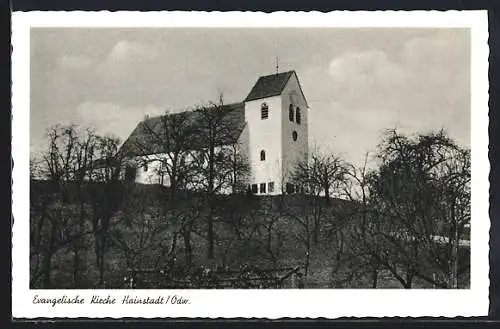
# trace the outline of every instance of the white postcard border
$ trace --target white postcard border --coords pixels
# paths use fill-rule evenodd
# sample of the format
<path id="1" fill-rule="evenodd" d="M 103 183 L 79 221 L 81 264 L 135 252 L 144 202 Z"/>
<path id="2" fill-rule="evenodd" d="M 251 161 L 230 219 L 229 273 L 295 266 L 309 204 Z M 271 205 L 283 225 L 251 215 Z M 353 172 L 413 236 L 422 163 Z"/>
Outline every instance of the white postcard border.
<path id="1" fill-rule="evenodd" d="M 86 317 L 101 318 L 140 317 L 144 318 L 165 317 L 248 317 L 271 318 L 291 317 L 314 318 L 405 316 L 487 316 L 489 301 L 489 235 L 490 221 L 488 211 L 489 204 L 488 115 L 488 35 L 486 11 L 478 11 L 352 12 L 344 11 L 327 13 L 313 12 L 276 12 L 271 14 L 246 12 L 104 12 L 14 12 L 12 20 L 12 73 L 13 85 L 12 106 L 13 206 L 12 316 L 18 318 L 69 318 Z M 29 185 L 30 27 L 268 27 L 280 27 L 467 27 L 471 29 L 471 133 L 472 167 L 471 270 L 471 288 L 466 290 L 355 290 L 351 289 L 275 290 L 29 290 Z M 181 296 L 189 300 L 189 304 L 143 305 L 122 305 L 121 300 L 125 295 L 146 297 L 169 296 Z M 35 297 L 63 297 L 72 297 L 78 295 L 86 300 L 84 305 L 74 304 L 52 305 L 32 303 Z M 117 299 L 117 305 L 88 304 L 93 295 L 105 296 L 109 294 Z"/>

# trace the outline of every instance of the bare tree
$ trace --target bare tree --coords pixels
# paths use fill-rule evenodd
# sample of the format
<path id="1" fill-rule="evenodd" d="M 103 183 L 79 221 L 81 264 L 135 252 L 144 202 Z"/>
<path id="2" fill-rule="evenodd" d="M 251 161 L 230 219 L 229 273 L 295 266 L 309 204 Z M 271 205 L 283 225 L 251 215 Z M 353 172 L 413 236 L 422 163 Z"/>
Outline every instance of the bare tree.
<path id="1" fill-rule="evenodd" d="M 316 150 L 311 154 L 310 158 L 299 162 L 294 169 L 292 176 L 292 180 L 296 186 L 300 186 L 306 194 L 312 196 L 311 200 L 313 203 L 311 209 L 314 223 L 313 232 L 313 240 L 315 244 L 318 243 L 318 239 L 321 228 L 321 220 L 324 216 L 325 207 L 329 205 L 331 195 L 340 196 L 344 188 L 348 171 L 346 163 L 341 159 L 333 154 L 329 154 Z M 325 202 L 321 202 L 320 194 L 324 195 Z"/>
<path id="2" fill-rule="evenodd" d="M 167 176 L 172 198 L 174 198 L 178 190 L 186 187 L 189 174 L 191 170 L 189 160 L 192 149 L 196 147 L 197 129 L 197 125 L 193 111 L 185 111 L 185 112 L 166 114 L 162 116 L 153 118 L 148 118 L 142 122 L 139 126 L 134 139 L 126 142 L 123 148 L 124 152 L 131 152 L 139 155 L 139 164 L 144 165 L 155 162 L 160 164 L 157 169 L 156 173 L 160 178 L 160 183 L 163 183 L 164 176 Z"/>
<path id="3" fill-rule="evenodd" d="M 96 265 L 99 272 L 99 285 L 104 284 L 105 268 L 105 258 L 106 252 L 109 246 L 108 239 L 112 216 L 117 212 L 121 204 L 124 192 L 123 187 L 120 181 L 123 163 L 122 154 L 118 152 L 120 141 L 117 137 L 111 136 L 96 136 L 96 143 L 95 147 L 96 159 L 87 170 L 88 180 L 94 184 L 89 186 L 90 196 L 90 202 L 92 209 L 91 223 L 94 234 L 94 249 L 96 257 Z"/>
<path id="4" fill-rule="evenodd" d="M 85 133 L 79 136 L 77 130 L 66 130 L 66 133 L 69 134 L 68 138 L 74 138 L 74 145 L 72 149 L 74 153 L 74 162 L 67 164 L 74 167 L 70 169 L 70 182 L 73 183 L 76 191 L 76 201 L 78 205 L 77 225 L 73 225 L 76 231 L 76 236 L 71 245 L 73 254 L 73 282 L 75 287 L 80 286 L 80 281 L 81 269 L 85 266 L 82 264 L 82 255 L 85 251 L 87 242 L 80 233 L 86 230 L 85 224 L 87 216 L 85 188 L 84 184 L 87 176 L 87 171 L 91 166 L 94 160 L 96 143 L 96 137 L 94 133 L 91 129 L 87 129 Z M 70 150 L 68 148 L 68 157 L 72 157 L 69 154 Z"/>
<path id="5" fill-rule="evenodd" d="M 303 247 L 304 253 L 304 264 L 303 262 L 306 280 L 309 273 L 311 251 L 313 242 L 314 220 L 313 215 L 313 210 L 315 207 L 315 196 L 299 196 L 292 196 L 288 201 L 286 215 L 286 217 L 290 219 L 298 225 L 292 225 L 293 229 L 290 232 L 297 242 Z"/>
<path id="6" fill-rule="evenodd" d="M 366 264 L 371 274 L 371 288 L 378 288 L 378 278 L 381 267 L 378 260 L 373 256 L 381 253 L 381 246 L 377 234 L 373 234 L 372 230 L 378 232 L 382 229 L 373 218 L 373 205 L 370 196 L 370 185 L 373 174 L 368 167 L 369 153 L 367 152 L 362 166 L 358 167 L 351 164 L 347 164 L 347 178 L 344 188 L 344 194 L 353 206 L 349 216 L 351 224 L 347 232 L 348 238 L 351 242 L 351 247 L 349 251 L 350 256 L 353 263 L 358 259 L 363 265 L 362 271 L 366 271 Z"/>
<path id="7" fill-rule="evenodd" d="M 293 243 L 287 239 L 287 230 L 289 227 L 289 223 L 286 210 L 287 205 L 284 194 L 276 197 L 261 198 L 257 209 L 252 214 L 254 215 L 253 222 L 256 226 L 257 236 L 256 240 L 260 246 L 263 246 L 263 250 L 262 257 L 269 260 L 272 266 L 277 266 L 279 262 L 283 260 L 283 256 L 288 246 Z"/>
<path id="8" fill-rule="evenodd" d="M 125 264 L 128 269 L 155 269 L 160 270 L 168 259 L 170 259 L 175 253 L 177 235 L 171 235 L 169 229 L 174 221 L 166 219 L 157 208 L 156 212 L 151 205 L 154 201 L 152 197 L 145 191 L 141 190 L 137 190 L 132 193 L 127 194 L 124 201 L 126 211 L 121 214 L 120 225 L 115 225 L 110 229 L 108 237 L 111 243 L 121 251 L 125 260 Z M 174 241 L 169 245 L 165 245 L 162 243 L 170 238 Z"/>
<path id="9" fill-rule="evenodd" d="M 207 224 L 207 258 L 214 258 L 214 218 L 216 203 L 216 195 L 222 191 L 235 187 L 239 181 L 238 177 L 242 177 L 248 173 L 249 167 L 245 158 L 241 156 L 236 145 L 235 145 L 240 133 L 238 123 L 231 120 L 230 115 L 231 108 L 224 105 L 222 94 L 218 103 L 212 103 L 197 110 L 200 117 L 198 129 L 199 136 L 205 139 L 204 143 L 205 147 L 195 153 L 193 163 L 196 168 L 194 172 L 196 176 L 192 183 L 205 193 L 208 205 Z"/>
<path id="10" fill-rule="evenodd" d="M 49 190 L 42 191 L 42 196 L 33 198 L 31 205 L 33 212 L 40 214 L 39 220 L 32 231 L 33 254 L 41 254 L 40 269 L 36 265 L 32 279 L 32 285 L 36 282 L 39 276 L 43 276 L 42 287 L 51 287 L 52 256 L 63 247 L 69 247 L 73 254 L 73 285 L 78 287 L 81 268 L 81 254 L 85 246 L 85 237 L 90 233 L 85 226 L 85 218 L 86 214 L 83 188 L 86 169 L 92 161 L 94 153 L 95 137 L 92 131 L 88 130 L 82 134 L 76 125 L 60 126 L 51 127 L 48 133 L 48 148 L 42 155 L 42 161 L 40 171 L 40 175 L 49 181 Z"/>
<path id="11" fill-rule="evenodd" d="M 456 287 L 458 247 L 460 233 L 465 224 L 470 220 L 468 201 L 470 194 L 467 186 L 470 179 L 470 164 L 468 151 L 460 148 L 442 131 L 418 136 L 415 140 L 399 134 L 394 130 L 389 130 L 381 144 L 378 156 L 381 161 L 381 166 L 373 177 L 370 187 L 370 193 L 376 211 L 373 219 L 380 224 L 369 234 L 381 237 L 376 241 L 382 244 L 381 248 L 372 254 L 382 266 L 392 273 L 397 280 L 406 288 L 411 288 L 416 277 L 440 287 Z M 443 233 L 435 232 L 448 232 L 449 249 L 447 253 L 439 241 Z M 444 273 L 444 280 L 439 276 L 432 276 L 436 271 Z"/>

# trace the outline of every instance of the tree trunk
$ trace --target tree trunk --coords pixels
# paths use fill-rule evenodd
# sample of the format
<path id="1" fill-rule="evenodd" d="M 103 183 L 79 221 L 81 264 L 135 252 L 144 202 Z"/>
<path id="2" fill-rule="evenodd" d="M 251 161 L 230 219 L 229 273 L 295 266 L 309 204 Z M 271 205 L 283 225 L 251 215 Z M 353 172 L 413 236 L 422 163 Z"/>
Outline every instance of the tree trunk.
<path id="1" fill-rule="evenodd" d="M 377 288 L 378 280 L 378 270 L 374 267 L 373 266 L 372 273 L 372 287 L 373 289 Z"/>
<path id="2" fill-rule="evenodd" d="M 208 226 L 207 231 L 207 241 L 208 245 L 207 250 L 207 259 L 214 259 L 214 214 L 216 191 L 215 183 L 217 166 L 216 147 L 221 144 L 223 135 L 220 134 L 224 134 L 224 127 L 220 125 L 223 123 L 222 118 L 222 112 L 220 112 L 221 107 L 217 106 L 214 108 L 208 108 L 203 112 L 205 123 L 204 129 L 208 132 L 207 138 L 208 146 L 207 150 L 208 152 L 208 162 L 207 171 L 205 172 L 207 180 L 206 197 L 208 198 L 209 210 L 207 221 Z M 222 107 L 222 98 L 221 100 L 221 105 Z"/>
<path id="3" fill-rule="evenodd" d="M 99 272 L 99 280 L 98 284 L 102 284 L 102 279 L 101 258 L 101 248 L 100 244 L 101 242 L 99 234 L 98 234 L 93 238 L 95 239 L 94 246 L 94 251 L 96 258 L 96 265 Z"/>
<path id="4" fill-rule="evenodd" d="M 192 262 L 192 247 L 190 237 L 191 239 L 191 234 L 190 230 L 183 230 L 182 234 L 184 243 L 185 253 L 185 261 L 187 266 L 190 267 Z"/>
<path id="5" fill-rule="evenodd" d="M 453 226 L 454 230 L 453 229 L 452 260 L 452 269 L 451 273 L 452 277 L 451 284 L 451 288 L 456 289 L 458 288 L 458 264 L 459 246 L 459 242 L 458 227 L 457 220 L 455 216 L 455 208 L 453 203 L 451 209 L 451 214 L 453 222 Z"/>
<path id="6" fill-rule="evenodd" d="M 411 289 L 412 287 L 412 283 L 414 275 L 413 272 L 409 272 L 411 273 L 407 273 L 405 282 L 404 287 L 404 289 Z"/>
<path id="7" fill-rule="evenodd" d="M 95 264 L 99 272 L 99 280 L 98 284 L 102 284 L 101 263 L 101 241 L 99 225 L 99 219 L 97 214 L 98 210 L 95 206 L 95 200 L 93 200 L 94 205 L 93 210 L 93 215 L 92 226 L 94 238 L 94 253 L 96 257 Z"/>
<path id="8" fill-rule="evenodd" d="M 42 280 L 42 287 L 49 290 L 52 286 L 51 281 L 51 271 L 52 257 L 54 253 L 53 244 L 54 246 L 55 237 L 57 233 L 57 228 L 53 221 L 51 223 L 50 237 L 49 246 L 45 248 L 42 262 L 41 271 L 43 273 Z"/>
<path id="9" fill-rule="evenodd" d="M 214 207 L 213 203 L 214 189 L 214 181 L 215 175 L 214 171 L 215 165 L 214 163 L 215 159 L 215 152 L 213 140 L 210 141 L 209 160 L 208 194 L 209 211 L 208 218 L 208 225 L 207 240 L 208 244 L 207 253 L 207 259 L 213 259 L 214 255 L 214 247 L 213 224 L 213 217 Z"/>
<path id="10" fill-rule="evenodd" d="M 50 289 L 51 287 L 51 266 L 52 256 L 53 254 L 51 250 L 47 250 L 44 254 L 41 267 L 42 277 L 42 288 L 46 289 Z"/>
<path id="11" fill-rule="evenodd" d="M 207 240 L 208 244 L 207 253 L 207 258 L 209 259 L 213 259 L 214 255 L 214 245 L 213 218 L 213 207 L 212 202 L 210 197 L 209 205 L 208 224 Z"/>
<path id="12" fill-rule="evenodd" d="M 80 261 L 80 257 L 78 249 L 78 247 L 75 243 L 73 249 L 74 254 L 73 261 L 73 287 L 75 288 L 79 288 L 79 281 Z"/>
<path id="13" fill-rule="evenodd" d="M 98 262 L 99 280 L 99 284 L 102 285 L 104 284 L 105 270 L 105 265 L 104 258 L 105 260 L 106 242 L 106 237 L 104 232 L 100 232 L 99 237 L 100 242 L 99 243 Z"/>
<path id="14" fill-rule="evenodd" d="M 327 204 L 329 203 L 330 197 L 330 184 L 327 182 L 325 182 L 324 186 L 323 186 L 325 194 L 325 199 Z M 325 180 L 328 180 L 328 176 L 325 176 Z"/>
<path id="15" fill-rule="evenodd" d="M 74 288 L 78 288 L 80 283 L 80 262 L 81 264 L 80 257 L 80 252 L 83 247 L 83 242 L 82 244 L 83 237 L 80 235 L 83 233 L 84 229 L 85 212 L 84 207 L 84 202 L 82 190 L 81 181 L 78 184 L 77 196 L 80 204 L 79 209 L 78 223 L 77 228 L 76 237 L 71 244 L 73 249 L 74 254 L 73 261 L 73 284 Z"/>
<path id="16" fill-rule="evenodd" d="M 307 233 L 306 250 L 305 268 L 305 278 L 307 278 L 309 270 L 310 256 L 310 238 L 309 233 Z"/>
<path id="17" fill-rule="evenodd" d="M 170 176 L 170 194 L 171 200 L 174 200 L 176 196 L 177 186 L 177 179 L 176 174 L 178 173 L 174 173 L 173 173 L 171 178 Z"/>
<path id="18" fill-rule="evenodd" d="M 317 218 L 315 218 L 315 222 L 313 230 L 313 241 L 314 245 L 317 245 L 319 240 L 320 222 L 319 217 Z"/>
<path id="19" fill-rule="evenodd" d="M 42 233 L 45 222 L 45 209 L 43 209 L 42 214 L 38 222 L 35 241 L 34 243 L 34 247 L 35 251 L 39 252 L 42 237 Z"/>
<path id="20" fill-rule="evenodd" d="M 104 276 L 105 272 L 104 263 L 104 257 L 103 253 L 100 254 L 99 263 L 99 285 L 103 286 L 104 284 Z"/>

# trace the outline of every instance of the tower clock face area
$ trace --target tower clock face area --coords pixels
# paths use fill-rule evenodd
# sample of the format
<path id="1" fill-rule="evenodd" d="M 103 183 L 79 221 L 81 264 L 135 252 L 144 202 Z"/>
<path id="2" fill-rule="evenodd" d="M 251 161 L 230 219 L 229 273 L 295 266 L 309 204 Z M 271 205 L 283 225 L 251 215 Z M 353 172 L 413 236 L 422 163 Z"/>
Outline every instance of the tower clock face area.
<path id="1" fill-rule="evenodd" d="M 292 133 L 292 137 L 293 141 L 297 141 L 298 135 L 296 131 L 293 131 Z"/>

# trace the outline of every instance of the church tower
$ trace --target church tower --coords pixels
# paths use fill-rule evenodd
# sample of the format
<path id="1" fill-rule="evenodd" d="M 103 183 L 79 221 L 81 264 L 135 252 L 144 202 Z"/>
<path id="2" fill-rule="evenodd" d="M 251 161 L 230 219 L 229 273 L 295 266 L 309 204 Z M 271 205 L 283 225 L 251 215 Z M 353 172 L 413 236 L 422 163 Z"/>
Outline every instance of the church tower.
<path id="1" fill-rule="evenodd" d="M 260 195 L 275 195 L 285 193 L 293 193 L 295 188 L 290 182 L 293 169 L 300 160 L 307 159 L 308 153 L 308 104 L 300 86 L 296 71 L 289 71 L 260 77 L 244 101 L 245 107 L 245 120 L 247 124 L 248 136 L 248 155 L 251 171 L 249 184 L 253 193 Z"/>

